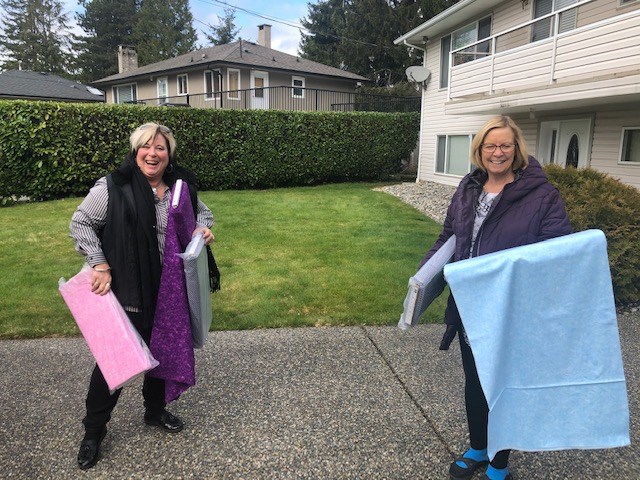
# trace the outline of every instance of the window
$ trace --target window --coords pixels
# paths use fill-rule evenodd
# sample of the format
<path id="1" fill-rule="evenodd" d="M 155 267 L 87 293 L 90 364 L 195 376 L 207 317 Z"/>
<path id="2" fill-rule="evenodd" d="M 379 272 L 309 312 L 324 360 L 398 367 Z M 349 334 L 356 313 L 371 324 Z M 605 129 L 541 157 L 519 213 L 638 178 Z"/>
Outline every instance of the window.
<path id="1" fill-rule="evenodd" d="M 436 173 L 440 173 L 463 176 L 470 171 L 470 148 L 472 135 L 443 135 L 437 137 Z"/>
<path id="2" fill-rule="evenodd" d="M 129 84 L 116 86 L 112 88 L 114 103 L 132 103 L 137 101 L 137 91 L 136 84 Z"/>
<path id="3" fill-rule="evenodd" d="M 293 76 L 292 79 L 292 98 L 304 98 L 305 78 Z"/>
<path id="4" fill-rule="evenodd" d="M 534 19 L 538 18 L 576 3 L 579 0 L 535 0 L 533 9 Z M 554 17 L 549 17 L 533 24 L 531 41 L 533 42 L 550 37 L 553 33 Z M 575 8 L 566 11 L 560 14 L 560 19 L 558 33 L 562 33 L 576 28 L 576 14 L 577 10 Z"/>
<path id="5" fill-rule="evenodd" d="M 233 69 L 228 69 L 227 74 L 228 91 L 228 95 L 227 95 L 229 99 L 240 99 L 240 71 Z"/>
<path id="6" fill-rule="evenodd" d="M 157 79 L 157 88 L 158 104 L 161 105 L 165 104 L 167 102 L 168 92 L 168 81 L 167 77 L 162 77 Z"/>
<path id="7" fill-rule="evenodd" d="M 452 33 L 451 50 L 456 50 L 475 43 L 480 40 L 487 38 L 491 35 L 491 17 L 487 17 L 468 25 Z M 487 56 L 490 50 L 490 41 L 486 41 L 469 47 L 456 53 L 454 59 L 454 65 L 457 65 L 478 59 Z"/>
<path id="8" fill-rule="evenodd" d="M 631 127 L 629 128 L 623 128 L 620 161 L 622 163 L 631 163 L 640 165 L 640 127 Z"/>
<path id="9" fill-rule="evenodd" d="M 188 93 L 188 79 L 186 74 L 182 75 L 178 75 L 177 78 L 177 89 L 178 95 L 187 95 Z"/>
<path id="10" fill-rule="evenodd" d="M 483 39 L 488 38 L 491 34 L 491 30 L 492 18 L 489 16 L 455 31 L 450 35 L 441 38 L 440 59 L 440 88 L 447 88 L 449 83 L 450 55 L 450 51 L 459 49 Z M 455 54 L 454 59 L 454 65 L 458 65 L 464 63 L 489 55 L 491 42 L 489 40 L 460 51 Z"/>
<path id="11" fill-rule="evenodd" d="M 212 71 L 208 70 L 204 72 L 205 92 L 205 100 L 210 100 L 218 97 L 221 90 L 220 80 L 221 76 L 219 70 Z"/>
<path id="12" fill-rule="evenodd" d="M 639 1 L 640 1 L 640 0 L 620 0 L 619 4 L 621 5 L 619 6 L 625 6 L 629 4 L 635 3 Z"/>
<path id="13" fill-rule="evenodd" d="M 440 88 L 447 88 L 449 83 L 450 51 L 451 53 L 451 35 L 447 35 L 441 39 L 441 47 L 440 70 Z"/>

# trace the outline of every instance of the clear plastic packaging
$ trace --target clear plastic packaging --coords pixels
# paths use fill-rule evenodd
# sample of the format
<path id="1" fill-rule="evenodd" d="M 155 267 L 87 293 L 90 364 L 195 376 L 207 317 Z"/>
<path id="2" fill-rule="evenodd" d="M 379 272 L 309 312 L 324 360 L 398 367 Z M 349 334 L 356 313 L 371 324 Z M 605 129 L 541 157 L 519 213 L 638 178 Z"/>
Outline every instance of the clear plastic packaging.
<path id="1" fill-rule="evenodd" d="M 59 281 L 59 291 L 72 314 L 112 393 L 159 364 L 152 355 L 115 296 L 111 291 L 102 296 L 91 292 L 92 272 L 89 266 L 85 265 L 81 271 L 66 282 L 62 277 Z"/>
<path id="2" fill-rule="evenodd" d="M 183 259 L 191 323 L 192 339 L 194 348 L 202 348 L 205 344 L 212 319 L 212 309 L 209 282 L 209 268 L 203 234 L 199 231 L 187 246 L 184 253 L 178 255 Z"/>

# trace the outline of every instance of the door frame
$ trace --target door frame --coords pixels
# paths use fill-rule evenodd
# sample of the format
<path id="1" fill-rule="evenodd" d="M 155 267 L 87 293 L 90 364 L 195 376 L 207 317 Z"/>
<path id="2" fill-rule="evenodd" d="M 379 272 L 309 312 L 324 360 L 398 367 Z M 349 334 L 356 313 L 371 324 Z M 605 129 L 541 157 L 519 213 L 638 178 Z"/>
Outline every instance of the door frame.
<path id="1" fill-rule="evenodd" d="M 538 146 L 537 150 L 538 158 L 541 164 L 546 164 L 553 163 L 562 167 L 566 167 L 567 149 L 571 139 L 576 134 L 579 144 L 578 168 L 584 168 L 590 165 L 591 150 L 593 139 L 594 115 L 584 116 L 568 117 L 553 119 L 541 120 L 539 124 Z"/>

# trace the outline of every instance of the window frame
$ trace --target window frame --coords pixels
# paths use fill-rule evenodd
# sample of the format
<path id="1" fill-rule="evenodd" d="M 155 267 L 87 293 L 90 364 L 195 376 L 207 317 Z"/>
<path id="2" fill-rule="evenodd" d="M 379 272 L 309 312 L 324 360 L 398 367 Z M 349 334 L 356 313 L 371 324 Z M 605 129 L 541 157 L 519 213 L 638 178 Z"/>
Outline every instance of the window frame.
<path id="1" fill-rule="evenodd" d="M 134 82 L 132 83 L 116 85 L 112 86 L 112 90 L 113 102 L 115 104 L 124 104 L 128 102 L 120 102 L 120 98 L 119 89 L 125 87 L 130 87 L 131 97 L 132 98 L 131 103 L 137 103 L 137 83 Z"/>
<path id="2" fill-rule="evenodd" d="M 448 88 L 449 84 L 449 77 L 450 67 L 452 38 L 451 34 L 445 36 L 440 39 L 440 77 L 439 88 L 444 89 Z M 446 49 L 445 41 L 448 41 L 448 49 Z"/>
<path id="3" fill-rule="evenodd" d="M 305 77 L 296 76 L 292 76 L 291 84 L 292 86 L 291 95 L 292 93 L 292 98 L 304 99 L 305 97 L 306 80 Z M 300 81 L 303 85 L 298 86 L 294 84 L 296 81 Z M 296 89 L 300 89 L 300 94 L 296 94 Z"/>
<path id="4" fill-rule="evenodd" d="M 630 160 L 624 160 L 623 158 L 625 143 L 625 135 L 629 132 L 637 132 L 637 134 L 640 138 L 640 126 L 630 126 L 628 127 L 622 127 L 622 130 L 620 140 L 620 146 L 618 158 L 618 165 L 631 166 L 640 167 L 640 158 L 638 161 Z"/>
<path id="5" fill-rule="evenodd" d="M 208 69 L 203 72 L 204 93 L 205 93 L 204 97 L 205 101 L 212 101 L 220 99 L 222 88 L 222 77 L 220 69 Z M 208 90 L 207 77 L 211 77 L 211 91 Z M 217 88 L 215 87 L 217 82 Z"/>
<path id="6" fill-rule="evenodd" d="M 618 7 L 622 8 L 628 6 L 628 5 L 632 5 L 638 3 L 640 3 L 640 0 L 619 0 L 618 3 Z"/>
<path id="7" fill-rule="evenodd" d="M 449 176 L 460 178 L 472 171 L 472 162 L 470 161 L 471 145 L 473 138 L 473 134 L 463 134 L 440 134 L 436 135 L 436 140 L 434 162 L 434 174 Z M 468 141 L 467 168 L 466 172 L 461 174 L 448 172 L 450 165 L 450 137 L 466 137 Z M 443 171 L 438 171 L 440 142 L 444 137 L 445 141 L 445 149 L 444 154 L 445 156 L 443 166 Z"/>
<path id="8" fill-rule="evenodd" d="M 232 100 L 240 100 L 241 73 L 239 69 L 228 68 L 226 77 L 227 79 L 227 99 Z M 237 86 L 235 90 L 231 90 L 231 82 L 230 80 L 232 72 L 237 73 Z"/>
<path id="9" fill-rule="evenodd" d="M 177 95 L 180 96 L 184 96 L 188 95 L 189 91 L 188 86 L 188 74 L 179 74 L 176 76 L 177 88 Z"/>
<path id="10" fill-rule="evenodd" d="M 477 42 L 491 37 L 493 28 L 493 15 L 489 14 L 477 19 L 473 22 L 470 22 L 455 30 L 440 39 L 440 79 L 439 88 L 442 89 L 448 88 L 450 79 L 449 75 L 451 67 L 465 62 L 455 63 L 455 58 L 452 57 L 451 52 L 455 50 L 463 49 L 467 48 Z M 472 27 L 475 32 L 474 39 L 468 43 L 464 44 L 457 48 L 454 48 L 455 34 L 468 28 Z M 488 21 L 489 28 L 488 35 L 479 39 L 480 23 Z M 489 56 L 490 44 L 489 40 L 478 45 L 478 47 L 486 43 L 485 53 Z M 448 42 L 448 53 L 446 50 L 445 42 Z M 486 58 L 483 56 L 468 61 L 473 61 L 480 58 Z M 452 66 L 452 60 L 454 60 L 454 64 Z"/>
<path id="11" fill-rule="evenodd" d="M 162 105 L 168 102 L 169 94 L 169 84 L 167 76 L 157 77 L 156 84 L 156 91 L 157 95 L 158 105 Z M 166 87 L 166 91 L 164 96 L 162 96 L 160 90 L 160 85 L 163 81 Z"/>

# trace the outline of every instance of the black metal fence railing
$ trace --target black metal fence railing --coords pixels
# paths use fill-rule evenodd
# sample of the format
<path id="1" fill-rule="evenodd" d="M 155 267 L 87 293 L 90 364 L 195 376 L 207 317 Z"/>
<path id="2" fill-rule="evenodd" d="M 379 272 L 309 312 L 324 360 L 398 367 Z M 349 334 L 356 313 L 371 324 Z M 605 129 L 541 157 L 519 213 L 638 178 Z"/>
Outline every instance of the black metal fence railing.
<path id="1" fill-rule="evenodd" d="M 367 111 L 390 112 L 407 112 L 420 111 L 421 98 L 378 95 L 284 86 L 224 91 L 200 94 L 194 94 L 137 100 L 133 103 L 155 106 L 205 108 L 219 109 L 265 109 L 295 111 Z"/>

